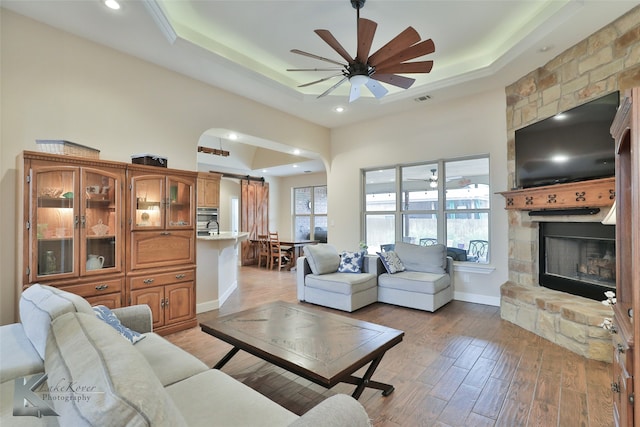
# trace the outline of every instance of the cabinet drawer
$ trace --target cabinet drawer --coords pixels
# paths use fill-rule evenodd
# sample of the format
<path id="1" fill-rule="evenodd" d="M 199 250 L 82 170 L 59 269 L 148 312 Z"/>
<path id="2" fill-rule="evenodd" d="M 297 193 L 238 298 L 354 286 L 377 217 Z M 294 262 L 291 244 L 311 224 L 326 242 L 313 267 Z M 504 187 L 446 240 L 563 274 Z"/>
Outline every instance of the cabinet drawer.
<path id="1" fill-rule="evenodd" d="M 131 289 L 141 289 L 146 288 L 187 281 L 193 281 L 195 274 L 193 270 L 184 270 L 168 273 L 154 274 L 150 273 L 150 274 L 130 279 Z"/>
<path id="2" fill-rule="evenodd" d="M 90 297 L 99 296 L 104 294 L 119 293 L 123 290 L 123 281 L 122 277 L 117 279 L 111 279 L 99 281 L 97 280 L 89 283 L 60 287 L 60 289 L 79 295 L 85 298 Z"/>
<path id="3" fill-rule="evenodd" d="M 121 301 L 121 293 L 112 293 L 110 294 L 100 295 L 86 298 L 92 307 L 98 305 L 103 305 L 110 309 L 119 308 L 122 306 Z"/>
<path id="4" fill-rule="evenodd" d="M 195 263 L 195 234 L 193 230 L 187 231 L 135 232 L 131 233 L 130 253 L 131 257 L 131 270 L 137 269 L 164 267 L 174 265 L 191 264 Z"/>

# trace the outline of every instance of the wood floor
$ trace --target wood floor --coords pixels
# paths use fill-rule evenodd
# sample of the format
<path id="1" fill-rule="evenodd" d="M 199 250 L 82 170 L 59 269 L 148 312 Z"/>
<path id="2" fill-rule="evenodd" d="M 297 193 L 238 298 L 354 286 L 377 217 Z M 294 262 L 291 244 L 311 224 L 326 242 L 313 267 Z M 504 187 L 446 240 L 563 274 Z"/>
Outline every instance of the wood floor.
<path id="1" fill-rule="evenodd" d="M 366 389 L 359 400 L 368 412 L 374 426 L 554 426 L 613 426 L 610 364 L 588 360 L 501 319 L 498 307 L 453 301 L 435 313 L 431 313 L 378 303 L 365 307 L 352 314 L 336 312 L 405 331 L 405 339 L 385 355 L 373 378 L 396 386 L 394 393 L 384 398 L 378 390 Z M 326 398 L 336 393 L 352 393 L 354 385 L 340 384 L 329 391 L 246 353 L 240 352 L 223 368 L 225 372 L 297 414 L 302 414 Z M 239 287 L 219 310 L 203 313 L 197 317 L 202 321 L 276 300 L 296 302 L 295 272 L 272 272 L 254 267 L 242 267 L 239 274 Z M 194 328 L 167 336 L 169 340 L 212 366 L 230 350 L 231 346 Z"/>

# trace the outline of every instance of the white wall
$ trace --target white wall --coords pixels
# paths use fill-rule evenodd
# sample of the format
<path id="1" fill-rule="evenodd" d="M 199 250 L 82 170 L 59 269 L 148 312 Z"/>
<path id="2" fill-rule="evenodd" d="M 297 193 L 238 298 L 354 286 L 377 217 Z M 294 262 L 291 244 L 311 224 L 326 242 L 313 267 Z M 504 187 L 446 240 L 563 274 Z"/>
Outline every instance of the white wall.
<path id="1" fill-rule="evenodd" d="M 491 192 L 506 191 L 507 176 L 506 159 L 506 101 L 503 89 L 431 106 L 418 107 L 415 111 L 332 130 L 332 159 L 328 176 L 329 200 L 329 241 L 340 250 L 354 249 L 362 239 L 360 223 L 361 185 L 360 169 L 489 153 L 490 157 Z M 477 271 L 472 273 L 470 263 L 461 263 L 455 276 L 455 299 L 499 305 L 500 287 L 508 278 L 507 254 L 508 250 L 507 233 L 508 225 L 503 196 L 493 195 L 491 201 L 492 208 L 490 230 L 492 271 L 478 266 Z"/>
<path id="2" fill-rule="evenodd" d="M 64 139 L 101 149 L 101 159 L 129 162 L 132 154 L 148 152 L 168 157 L 169 167 L 196 171 L 197 167 L 197 144 L 202 133 L 211 128 L 226 128 L 290 146 L 317 152 L 328 159 L 330 149 L 328 129 L 311 123 L 126 55 L 1 9 L 0 18 L 0 35 L 2 58 L 0 66 L 1 160 L 0 230 L 3 250 L 0 265 L 0 324 L 14 322 L 17 292 L 16 257 L 19 226 L 13 202 L 16 198 L 16 157 L 22 150 L 37 150 L 35 139 Z"/>
<path id="3" fill-rule="evenodd" d="M 327 184 L 327 173 L 312 173 L 307 174 L 285 177 L 278 179 L 278 184 L 279 192 L 275 212 L 277 212 L 275 227 L 272 231 L 278 231 L 280 236 L 287 238 L 294 238 L 293 224 L 292 201 L 293 189 L 298 187 L 321 186 Z M 341 191 L 339 187 L 336 191 Z"/>

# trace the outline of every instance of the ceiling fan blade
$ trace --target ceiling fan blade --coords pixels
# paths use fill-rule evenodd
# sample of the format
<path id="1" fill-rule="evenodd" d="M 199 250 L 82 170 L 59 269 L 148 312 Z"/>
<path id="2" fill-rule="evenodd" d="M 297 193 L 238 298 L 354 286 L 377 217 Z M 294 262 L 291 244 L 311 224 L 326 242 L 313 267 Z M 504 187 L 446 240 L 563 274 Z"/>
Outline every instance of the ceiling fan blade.
<path id="1" fill-rule="evenodd" d="M 393 74 L 379 74 L 375 73 L 370 77 L 373 79 L 396 86 L 404 89 L 408 89 L 415 81 L 415 79 L 405 77 Z"/>
<path id="2" fill-rule="evenodd" d="M 422 61 L 418 62 L 414 62 L 394 64 L 384 65 L 375 68 L 376 73 L 385 74 L 394 74 L 417 73 L 428 73 L 432 70 L 433 66 L 433 61 Z"/>
<path id="3" fill-rule="evenodd" d="M 371 91 L 372 94 L 378 99 L 382 97 L 388 93 L 388 90 L 381 84 L 375 80 L 373 79 L 369 79 L 366 83 L 367 88 Z"/>
<path id="4" fill-rule="evenodd" d="M 331 47 L 343 58 L 350 64 L 354 62 L 354 60 L 331 33 L 327 30 L 321 29 L 314 30 L 316 34 L 317 34 Z"/>
<path id="5" fill-rule="evenodd" d="M 347 80 L 347 78 L 346 76 L 337 83 L 328 89 L 317 97 L 318 98 L 324 97 L 325 96 L 332 92 L 334 90 L 345 81 Z"/>
<path id="6" fill-rule="evenodd" d="M 308 71 L 306 72 L 313 71 L 324 71 L 322 72 L 331 71 L 337 71 L 342 69 L 340 68 L 308 68 L 304 69 L 288 69 L 285 71 Z"/>
<path id="7" fill-rule="evenodd" d="M 292 49 L 291 52 L 297 54 L 305 56 L 324 61 L 332 63 L 337 65 L 344 66 L 345 66 L 345 64 L 326 58 L 313 54 L 296 49 Z"/>
<path id="8" fill-rule="evenodd" d="M 402 63 L 418 57 L 426 55 L 435 52 L 435 45 L 432 39 L 428 39 L 415 44 L 399 52 L 393 56 L 386 59 L 386 60 L 377 62 L 377 67 L 381 67 L 385 66 L 389 64 Z"/>
<path id="9" fill-rule="evenodd" d="M 358 21 L 358 28 L 357 43 L 358 43 L 356 60 L 357 62 L 366 63 L 371 47 L 377 26 L 377 23 L 368 19 L 360 18 Z"/>
<path id="10" fill-rule="evenodd" d="M 338 74 L 326 77 L 315 81 L 300 85 L 297 87 L 305 87 L 318 83 L 343 75 L 341 72 L 340 74 Z"/>
<path id="11" fill-rule="evenodd" d="M 368 64 L 372 66 L 375 66 L 387 60 L 405 49 L 410 47 L 420 41 L 420 37 L 416 30 L 412 27 L 408 27 L 385 45 L 369 57 Z"/>

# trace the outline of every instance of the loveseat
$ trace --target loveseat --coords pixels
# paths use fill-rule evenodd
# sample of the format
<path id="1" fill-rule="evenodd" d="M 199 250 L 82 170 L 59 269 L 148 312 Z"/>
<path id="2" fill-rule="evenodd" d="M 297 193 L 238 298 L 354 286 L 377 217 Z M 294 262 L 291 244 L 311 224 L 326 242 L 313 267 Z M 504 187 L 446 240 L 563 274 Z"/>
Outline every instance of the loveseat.
<path id="1" fill-rule="evenodd" d="M 297 292 L 298 300 L 350 312 L 375 302 L 381 302 L 433 312 L 453 299 L 453 259 L 447 256 L 445 245 L 422 246 L 398 242 L 393 251 L 382 252 L 377 255 L 363 255 L 361 270 L 341 268 L 345 258 L 351 259 L 358 252 L 344 252 L 340 254 L 332 245 L 312 245 L 304 247 L 304 256 L 297 259 Z"/>
<path id="2" fill-rule="evenodd" d="M 21 323 L 0 326 L 0 369 L 1 425 L 126 426 L 199 426 L 370 426 L 369 419 L 361 405 L 350 396 L 336 395 L 327 399 L 300 417 L 219 370 L 210 369 L 199 360 L 151 331 L 151 312 L 147 306 L 134 306 L 110 311 L 104 307 L 93 308 L 81 297 L 46 286 L 34 285 L 23 292 L 20 302 Z M 37 400 L 14 382 L 31 386 L 45 371 L 47 381 L 34 390 Z M 25 407 L 23 399 L 15 398 L 15 393 L 29 396 L 31 404 Z"/>

